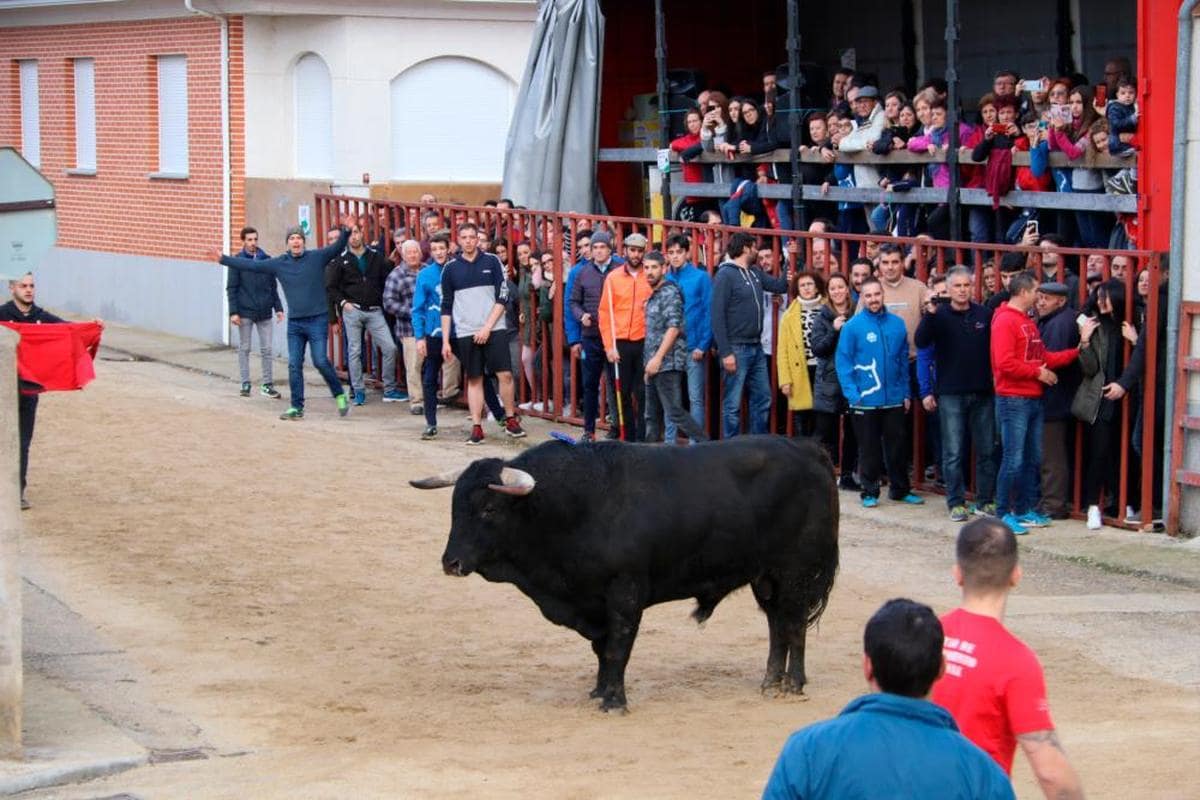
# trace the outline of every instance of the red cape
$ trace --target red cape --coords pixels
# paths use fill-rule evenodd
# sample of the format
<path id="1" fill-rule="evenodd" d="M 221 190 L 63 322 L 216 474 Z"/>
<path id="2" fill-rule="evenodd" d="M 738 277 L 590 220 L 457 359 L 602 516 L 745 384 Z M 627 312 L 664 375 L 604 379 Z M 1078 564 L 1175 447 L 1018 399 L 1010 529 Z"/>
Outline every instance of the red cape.
<path id="1" fill-rule="evenodd" d="M 96 322 L 51 324 L 0 322 L 0 324 L 19 333 L 21 338 L 16 351 L 18 377 L 23 382 L 22 393 L 80 390 L 95 377 L 93 362 L 101 340 L 102 326 Z"/>

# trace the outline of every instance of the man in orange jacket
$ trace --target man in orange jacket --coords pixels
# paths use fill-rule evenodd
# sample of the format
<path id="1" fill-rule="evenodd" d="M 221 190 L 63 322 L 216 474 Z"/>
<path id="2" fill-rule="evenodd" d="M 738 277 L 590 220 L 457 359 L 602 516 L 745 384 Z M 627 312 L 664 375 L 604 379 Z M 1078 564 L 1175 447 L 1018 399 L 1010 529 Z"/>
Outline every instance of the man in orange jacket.
<path id="1" fill-rule="evenodd" d="M 641 267 L 647 243 L 646 237 L 635 232 L 624 239 L 626 263 L 608 274 L 605 280 L 598 309 L 599 327 L 610 369 L 614 370 L 620 398 L 623 440 L 638 441 L 644 438 L 645 423 L 644 412 L 643 346 L 645 335 L 645 303 L 653 292 Z"/>

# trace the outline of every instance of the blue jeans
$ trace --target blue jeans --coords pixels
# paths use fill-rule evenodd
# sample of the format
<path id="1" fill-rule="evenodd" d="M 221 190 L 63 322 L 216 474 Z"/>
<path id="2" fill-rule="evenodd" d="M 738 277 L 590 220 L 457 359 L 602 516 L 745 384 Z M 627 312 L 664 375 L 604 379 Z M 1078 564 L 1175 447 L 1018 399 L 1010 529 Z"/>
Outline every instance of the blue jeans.
<path id="1" fill-rule="evenodd" d="M 1019 516 L 1035 509 L 1040 501 L 1040 474 L 1042 457 L 1043 407 L 1040 398 L 996 396 L 995 401 L 995 415 L 1000 431 L 1002 454 L 996 488 L 997 513 L 1001 516 L 1011 513 Z"/>
<path id="2" fill-rule="evenodd" d="M 976 473 L 976 502 L 980 505 L 992 502 L 995 496 L 996 474 L 993 453 L 994 447 L 995 406 L 992 396 L 980 394 L 963 394 L 959 395 L 941 395 L 937 397 L 941 437 L 943 479 L 946 487 L 948 508 L 965 504 L 964 459 L 968 437 L 974 453 Z"/>
<path id="3" fill-rule="evenodd" d="M 771 389 L 769 383 L 767 361 L 761 344 L 736 344 L 731 347 L 736 360 L 736 368 L 733 373 L 725 372 L 722 399 L 722 426 L 724 439 L 739 435 L 741 426 L 740 411 L 744 388 L 748 388 L 749 430 L 750 434 L 763 434 L 768 432 L 768 420 L 771 402 Z"/>
<path id="4" fill-rule="evenodd" d="M 343 393 L 343 388 L 327 355 L 328 333 L 328 318 L 326 313 L 307 317 L 289 317 L 287 329 L 289 383 L 292 408 L 304 409 L 304 388 L 303 369 L 305 346 L 309 348 L 313 365 L 325 380 L 334 398 Z"/>
<path id="5" fill-rule="evenodd" d="M 607 363 L 603 345 L 599 337 L 585 337 L 582 341 L 583 349 L 582 358 L 582 383 L 581 390 L 583 405 L 584 429 L 585 433 L 594 433 L 599 409 L 599 386 L 601 378 L 606 369 Z"/>
<path id="6" fill-rule="evenodd" d="M 757 219 L 765 216 L 765 210 L 759 197 L 756 183 L 752 180 L 747 179 L 733 181 L 730 198 L 721 203 L 721 216 L 725 225 L 740 226 L 740 213 L 752 214 Z M 754 224 L 759 227 L 759 221 Z"/>
<path id="7" fill-rule="evenodd" d="M 689 414 L 703 429 L 705 422 L 705 396 L 707 372 L 705 358 L 698 361 L 691 360 L 690 353 L 686 371 L 686 386 L 689 403 Z M 667 419 L 664 425 L 664 442 L 672 443 L 676 440 L 678 428 L 674 423 Z"/>

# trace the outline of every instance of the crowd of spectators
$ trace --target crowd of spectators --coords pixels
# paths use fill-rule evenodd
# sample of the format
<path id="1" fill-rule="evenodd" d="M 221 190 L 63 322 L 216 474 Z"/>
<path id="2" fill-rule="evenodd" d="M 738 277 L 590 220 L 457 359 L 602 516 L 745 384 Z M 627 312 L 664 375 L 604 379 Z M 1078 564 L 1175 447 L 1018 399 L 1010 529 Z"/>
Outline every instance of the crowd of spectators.
<path id="1" fill-rule="evenodd" d="M 781 251 L 710 216 L 711 227 L 665 228 L 656 243 L 637 232 L 623 236 L 604 218 L 563 222 L 500 202 L 493 211 L 422 210 L 422 240 L 409 240 L 406 229 L 395 230 L 391 284 L 402 269 L 415 274 L 415 308 L 426 308 L 427 321 L 406 325 L 404 307 L 385 293 L 384 304 L 399 342 L 410 327 L 418 340 L 425 370 L 423 397 L 412 397 L 413 412 L 427 414 L 427 439 L 436 435 L 436 404 L 447 399 L 441 348 L 439 276 L 460 245 L 455 223 L 477 227 L 479 250 L 495 258 L 506 274 L 505 289 L 494 297 L 507 311 L 506 338 L 519 413 L 553 411 L 554 384 L 562 382 L 563 417 L 583 417 L 583 441 L 597 437 L 683 441 L 772 430 L 819 438 L 840 474 L 840 485 L 874 507 L 884 489 L 895 502 L 922 503 L 911 487 L 921 479 L 945 489 L 949 515 L 960 522 L 973 513 L 996 514 L 1019 531 L 1066 517 L 1073 506 L 1074 470 L 1079 469 L 1081 507 L 1093 528 L 1105 518 L 1148 523 L 1161 517 L 1161 470 L 1150 476 L 1155 507 L 1142 514 L 1140 456 L 1144 421 L 1162 419 L 1162 409 L 1143 408 L 1150 270 L 1130 255 L 1080 257 L 1062 252 L 1065 241 L 1056 234 L 1023 237 L 1030 250 L 1006 252 L 977 266 L 939 270 L 933 247 L 904 247 L 886 237 L 861 243 L 851 260 L 832 220 L 815 219 L 802 243 L 792 240 Z M 487 370 L 487 407 L 502 426 L 512 417 L 500 404 L 497 370 Z M 562 351 L 552 349 L 558 275 L 561 279 Z M 1001 317 L 1029 323 L 1006 327 L 1004 347 L 993 335 Z M 913 416 L 920 405 L 926 435 L 914 442 Z M 1015 348 L 1036 354 L 1028 365 L 1013 363 Z M 1132 449 L 1121 475 L 1123 430 Z M 424 245 L 432 250 L 428 263 L 411 265 Z M 1121 482 L 1126 485 L 1127 507 L 1117 508 Z M 1075 466 L 1076 435 L 1084 456 Z M 1122 426 L 1122 404 L 1129 406 L 1128 425 Z M 911 474 L 917 462 L 926 465 L 924 475 Z"/>
<path id="2" fill-rule="evenodd" d="M 684 196 L 674 208 L 675 218 L 694 222 L 706 211 L 716 211 L 727 225 L 746 223 L 761 228 L 793 229 L 791 202 L 761 198 L 758 186 L 795 180 L 827 190 L 831 186 L 881 189 L 882 202 L 808 201 L 814 216 L 835 219 L 838 232 L 907 235 L 927 233 L 938 239 L 959 239 L 961 232 L 952 232 L 946 204 L 919 205 L 901 202 L 898 197 L 914 187 L 949 187 L 952 175 L 945 159 L 950 142 L 946 82 L 930 79 L 911 96 L 902 88 L 883 89 L 875 75 L 839 68 L 830 83 L 830 108 L 794 110 L 801 115 L 800 140 L 793 143 L 786 113 L 775 111 L 788 95 L 778 96 L 776 72 L 764 72 L 762 95 L 738 95 L 716 88 L 698 91 L 695 106 L 685 111 L 685 132 L 669 145 L 680 157 L 685 182 L 728 184 L 728 200 Z M 963 207 L 968 235 L 973 242 L 1018 244 L 1031 222 L 1072 246 L 1125 248 L 1136 245 L 1136 227 L 1126 215 L 1092 210 L 1054 210 L 1009 207 L 1002 202 L 1008 191 L 1134 194 L 1137 190 L 1138 113 L 1136 84 L 1128 58 L 1114 57 L 1106 63 L 1102 83 L 1094 84 L 1083 74 L 1022 76 L 1008 69 L 995 73 L 992 91 L 967 101 L 959 117 L 958 133 L 961 187 L 987 190 L 993 205 Z M 869 153 L 884 157 L 896 150 L 939 157 L 927 164 L 879 160 L 844 163 L 838 155 Z M 799 176 L 792 176 L 790 162 L 755 163 L 744 158 L 794 147 L 804 156 Z M 1127 159 L 1125 166 L 1099 170 L 1090 164 L 1095 153 Z M 1064 153 L 1068 165 L 1050 166 L 1050 153 Z M 1014 154 L 1028 154 L 1028 163 L 1014 166 Z"/>

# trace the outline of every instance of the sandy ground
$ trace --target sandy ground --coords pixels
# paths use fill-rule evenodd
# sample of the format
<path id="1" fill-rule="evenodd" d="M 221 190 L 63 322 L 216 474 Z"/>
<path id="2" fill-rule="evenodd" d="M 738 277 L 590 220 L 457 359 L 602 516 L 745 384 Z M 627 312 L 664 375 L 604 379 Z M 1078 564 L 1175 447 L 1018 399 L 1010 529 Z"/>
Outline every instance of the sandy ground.
<path id="1" fill-rule="evenodd" d="M 726 600 L 703 629 L 689 621 L 690 604 L 669 604 L 649 610 L 629 670 L 630 715 L 605 716 L 586 698 L 595 669 L 590 649 L 576 634 L 549 624 L 513 587 L 443 576 L 439 563 L 449 523 L 449 493 L 412 491 L 406 480 L 515 448 L 502 441 L 478 450 L 461 445 L 462 412 L 446 415 L 437 444 L 416 441 L 419 423 L 404 406 L 373 403 L 339 421 L 327 397 L 314 391 L 303 423 L 277 422 L 280 402 L 238 398 L 232 383 L 157 364 L 100 361 L 98 381 L 81 394 L 48 396 L 42 402 L 31 479 L 26 556 L 55 579 L 57 593 L 139 668 L 139 701 L 190 719 L 209 759 L 149 766 L 83 786 L 35 793 L 36 797 L 91 798 L 127 792 L 141 798 L 602 797 L 751 797 L 759 794 L 781 744 L 791 730 L 834 713 L 864 689 L 860 664 L 862 625 L 884 599 L 914 596 L 944 612 L 957 598 L 948 576 L 952 553 L 946 539 L 861 522 L 843 524 L 841 574 L 828 610 L 808 642 L 808 701 L 763 699 L 757 690 L 766 654 L 766 624 L 745 590 Z M 1038 651 L 1047 670 L 1051 704 L 1063 740 L 1092 797 L 1196 797 L 1200 781 L 1195 735 L 1200 715 L 1200 635 L 1195 595 L 1172 587 L 1036 557 L 1026 560 L 1027 582 L 1011 605 L 1009 625 Z M 1027 764 L 1018 754 L 1015 781 L 1021 797 L 1037 794 Z"/>

